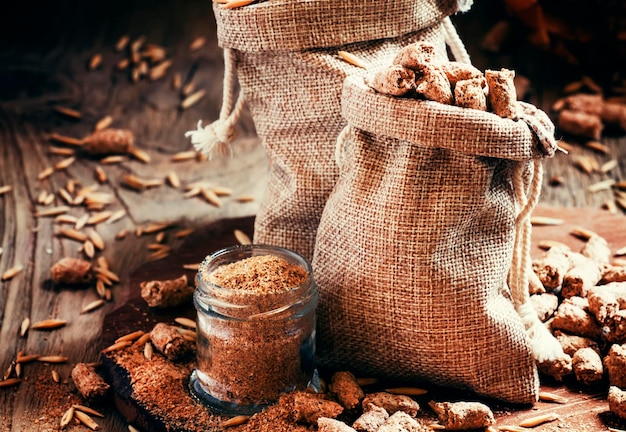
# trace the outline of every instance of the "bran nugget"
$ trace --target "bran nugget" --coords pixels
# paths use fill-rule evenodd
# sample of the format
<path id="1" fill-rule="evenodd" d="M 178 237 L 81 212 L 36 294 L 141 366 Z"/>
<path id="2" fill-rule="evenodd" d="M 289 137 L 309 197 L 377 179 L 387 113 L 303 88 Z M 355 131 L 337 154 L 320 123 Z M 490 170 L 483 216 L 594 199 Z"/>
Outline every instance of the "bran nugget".
<path id="1" fill-rule="evenodd" d="M 154 327 L 150 334 L 151 341 L 155 348 L 171 361 L 175 362 L 188 356 L 192 353 L 192 343 L 186 340 L 176 327 L 168 325 L 164 323 L 157 323 Z"/>
<path id="2" fill-rule="evenodd" d="M 601 279 L 602 275 L 598 263 L 590 258 L 580 254 L 572 254 L 570 262 L 574 265 L 566 272 L 563 278 L 561 293 L 561 297 L 568 298 L 576 296 L 581 297 L 586 297 L 589 290 L 595 286 Z"/>
<path id="3" fill-rule="evenodd" d="M 626 388 L 626 346 L 624 345 L 613 344 L 604 359 L 604 368 L 606 369 L 610 385 L 622 388 Z"/>
<path id="4" fill-rule="evenodd" d="M 572 356 L 572 367 L 577 381 L 589 386 L 593 385 L 601 381 L 603 378 L 604 371 L 601 357 L 593 348 L 581 348 Z"/>
<path id="5" fill-rule="evenodd" d="M 376 72 L 371 79 L 366 79 L 366 84 L 379 93 L 395 96 L 403 96 L 415 88 L 415 73 L 413 70 L 406 68 L 401 65 L 392 65 Z"/>
<path id="6" fill-rule="evenodd" d="M 432 429 L 426 425 L 422 424 L 412 417 L 402 411 L 398 411 L 389 417 L 379 429 L 377 432 L 430 432 Z"/>
<path id="7" fill-rule="evenodd" d="M 533 261 L 532 266 L 535 273 L 545 288 L 549 290 L 554 290 L 560 288 L 562 284 L 564 276 L 570 267 L 570 261 L 569 257 L 570 251 L 566 249 L 557 247 L 552 247 L 539 258 Z"/>
<path id="8" fill-rule="evenodd" d="M 478 69 L 470 64 L 460 62 L 452 61 L 440 63 L 440 68 L 444 71 L 451 85 L 454 86 L 460 81 L 465 80 L 471 80 L 471 79 L 484 77 L 482 72 Z"/>
<path id="9" fill-rule="evenodd" d="M 586 299 L 578 297 L 572 297 L 563 301 L 557 310 L 551 323 L 552 329 L 563 331 L 567 333 L 589 338 L 595 340 L 600 340 L 601 332 L 598 323 L 594 317 L 589 311 L 589 304 Z"/>
<path id="10" fill-rule="evenodd" d="M 402 411 L 412 416 L 416 416 L 420 408 L 418 403 L 406 395 L 396 395 L 385 392 L 377 392 L 366 395 L 362 402 L 363 410 L 368 411 L 371 407 L 375 406 L 383 408 L 391 415 L 398 411 Z"/>
<path id="11" fill-rule="evenodd" d="M 352 425 L 354 429 L 360 432 L 377 432 L 389 417 L 389 415 L 385 409 L 381 407 L 375 406 L 371 406 L 370 408 L 359 417 L 358 417 Z"/>
<path id="12" fill-rule="evenodd" d="M 589 338 L 568 334 L 557 330 L 553 333 L 561 345 L 564 352 L 570 356 L 574 355 L 577 350 L 584 348 L 590 348 L 594 350 L 600 355 L 600 350 L 597 342 Z"/>
<path id="13" fill-rule="evenodd" d="M 520 117 L 520 107 L 517 101 L 516 90 L 514 84 L 514 71 L 506 69 L 501 69 L 500 71 L 486 70 L 485 75 L 489 91 L 488 98 L 493 113 L 501 117 L 515 120 Z"/>
<path id="14" fill-rule="evenodd" d="M 603 130 L 603 124 L 600 117 L 598 116 L 582 112 L 569 110 L 564 110 L 558 113 L 557 124 L 560 130 L 573 135 L 599 140 Z"/>
<path id="15" fill-rule="evenodd" d="M 187 275 L 183 275 L 176 279 L 159 281 L 159 280 L 141 282 L 140 285 L 142 298 L 145 300 L 149 307 L 158 308 L 168 308 L 182 305 L 191 301 L 194 291 L 192 287 L 188 286 Z"/>
<path id="16" fill-rule="evenodd" d="M 94 368 L 84 363 L 77 363 L 71 371 L 71 377 L 77 389 L 84 399 L 91 401 L 99 400 L 106 396 L 110 388 L 109 384 L 106 383 L 102 377 L 98 374 Z"/>
<path id="17" fill-rule="evenodd" d="M 357 382 L 356 378 L 352 373 L 345 371 L 340 371 L 333 374 L 331 382 L 332 384 L 332 390 L 340 404 L 346 409 L 351 410 L 357 407 L 365 397 L 365 394 Z"/>
<path id="18" fill-rule="evenodd" d="M 588 257 L 594 261 L 599 264 L 609 264 L 611 259 L 611 251 L 606 240 L 602 237 L 597 235 L 593 235 L 588 239 L 584 245 L 581 250 L 581 254 Z"/>
<path id="19" fill-rule="evenodd" d="M 607 284 L 613 282 L 626 282 L 626 267 L 622 266 L 608 265 L 610 266 L 602 266 L 602 276 L 600 284 Z"/>
<path id="20" fill-rule="evenodd" d="M 318 432 L 357 432 L 353 428 L 342 422 L 334 419 L 321 417 L 317 422 L 318 428 Z"/>
<path id="21" fill-rule="evenodd" d="M 435 46 L 427 42 L 420 41 L 406 46 L 397 54 L 392 63 L 395 64 L 404 66 L 406 68 L 416 71 L 422 70 L 427 65 L 432 63 L 435 57 Z"/>
<path id="22" fill-rule="evenodd" d="M 479 428 L 484 428 L 495 424 L 495 419 L 491 410 L 487 405 L 479 402 L 456 402 L 452 403 L 448 402 L 438 403 L 431 401 L 429 405 L 437 415 L 440 423 L 448 430 L 459 430 Z"/>
<path id="23" fill-rule="evenodd" d="M 566 109 L 574 111 L 584 112 L 590 114 L 598 116 L 602 113 L 604 104 L 602 95 L 598 94 L 593 94 L 580 93 L 568 96 L 562 99 L 557 102 L 562 109 Z"/>
<path id="24" fill-rule="evenodd" d="M 108 128 L 99 131 L 95 131 L 84 140 L 84 147 L 87 152 L 92 155 L 123 154 L 130 153 L 134 148 L 134 136 L 133 132 L 127 129 L 114 129 Z"/>
<path id="25" fill-rule="evenodd" d="M 588 302 L 590 311 L 600 323 L 605 323 L 607 319 L 619 312 L 622 308 L 622 305 L 626 303 L 626 282 L 615 282 L 604 285 L 595 287 L 590 290 L 588 294 Z"/>
<path id="26" fill-rule="evenodd" d="M 616 386 L 610 386 L 607 398 L 609 404 L 609 408 L 611 412 L 622 419 L 626 420 L 626 391 L 622 390 Z"/>
<path id="27" fill-rule="evenodd" d="M 90 283 L 93 279 L 92 266 L 90 262 L 77 258 L 66 257 L 61 259 L 51 267 L 51 278 L 54 284 L 83 285 Z"/>
<path id="28" fill-rule="evenodd" d="M 343 412 L 343 407 L 336 402 L 325 399 L 319 395 L 311 393 L 298 391 L 292 394 L 291 399 L 293 419 L 296 422 L 305 422 L 311 424 L 316 424 L 319 418 L 335 418 Z"/>
<path id="29" fill-rule="evenodd" d="M 485 112 L 487 109 L 487 104 L 485 92 L 484 90 L 486 83 L 484 78 L 477 78 L 462 80 L 457 82 L 454 88 L 454 96 L 455 104 L 460 107 L 480 110 Z"/>
<path id="30" fill-rule="evenodd" d="M 608 102 L 604 102 L 602 106 L 602 111 L 600 115 L 603 122 L 609 124 L 618 126 L 625 130 L 626 130 L 626 105 L 622 104 Z"/>
<path id="31" fill-rule="evenodd" d="M 420 76 L 416 76 L 416 85 L 415 89 L 416 93 L 424 97 L 425 99 L 449 105 L 453 103 L 453 96 L 450 84 L 444 72 L 436 65 L 425 65 L 421 70 Z"/>

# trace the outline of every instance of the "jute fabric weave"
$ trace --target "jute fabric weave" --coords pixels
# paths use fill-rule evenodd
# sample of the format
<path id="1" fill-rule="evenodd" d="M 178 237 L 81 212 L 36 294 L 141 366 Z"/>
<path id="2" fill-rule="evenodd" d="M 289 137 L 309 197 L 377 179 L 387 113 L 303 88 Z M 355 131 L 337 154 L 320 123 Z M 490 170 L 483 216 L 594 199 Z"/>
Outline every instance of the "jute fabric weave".
<path id="1" fill-rule="evenodd" d="M 214 3 L 220 46 L 233 51 L 238 79 L 258 134 L 270 160 L 268 185 L 256 217 L 254 242 L 275 245 L 290 249 L 311 260 L 317 228 L 324 204 L 337 179 L 338 172 L 334 159 L 336 137 L 345 125 L 340 108 L 341 87 L 346 76 L 364 72 L 337 56 L 338 50 L 345 50 L 364 60 L 371 70 L 389 64 L 402 47 L 419 40 L 425 40 L 434 44 L 441 56 L 446 56 L 442 20 L 461 8 L 456 0 L 394 0 L 383 2 L 364 0 L 343 3 L 330 0 L 273 0 L 226 11 L 221 5 Z"/>
<path id="2" fill-rule="evenodd" d="M 507 120 L 490 113 L 413 99 L 395 98 L 376 93 L 365 85 L 361 77 L 352 76 L 345 80 L 342 98 L 343 114 L 350 126 L 343 144 L 340 177 L 326 204 L 319 227 L 313 264 L 320 295 L 318 314 L 319 359 L 326 365 L 354 370 L 362 374 L 455 386 L 514 403 L 533 403 L 538 392 L 538 375 L 525 329 L 515 309 L 507 283 L 513 250 L 516 211 L 513 181 L 517 165 L 546 156 L 526 122 Z"/>

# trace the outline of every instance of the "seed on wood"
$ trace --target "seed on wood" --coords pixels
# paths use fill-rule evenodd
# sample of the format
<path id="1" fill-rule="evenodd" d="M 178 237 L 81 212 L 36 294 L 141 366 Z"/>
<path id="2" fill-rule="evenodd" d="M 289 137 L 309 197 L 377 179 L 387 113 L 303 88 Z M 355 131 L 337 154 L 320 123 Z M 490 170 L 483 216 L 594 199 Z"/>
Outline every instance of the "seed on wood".
<path id="1" fill-rule="evenodd" d="M 237 426 L 241 425 L 247 422 L 250 418 L 249 416 L 243 415 L 238 415 L 222 422 L 219 427 L 225 428 Z"/>
<path id="2" fill-rule="evenodd" d="M 622 210 L 626 210 L 626 199 L 618 196 L 618 197 L 615 198 L 615 202 Z"/>
<path id="3" fill-rule="evenodd" d="M 558 148 L 564 150 L 565 153 L 568 153 L 572 151 L 573 149 L 572 145 L 565 141 L 561 139 L 556 142 Z"/>
<path id="4" fill-rule="evenodd" d="M 149 360 L 152 359 L 153 353 L 154 352 L 152 344 L 149 342 L 148 342 L 144 345 L 144 349 L 143 353 L 145 358 Z"/>
<path id="5" fill-rule="evenodd" d="M 565 250 L 569 249 L 569 247 L 563 243 L 558 241 L 550 240 L 541 240 L 538 244 L 539 249 L 548 250 L 554 247 L 555 248 L 564 248 Z"/>
<path id="6" fill-rule="evenodd" d="M 626 190 L 626 181 L 619 181 L 614 184 L 615 188 L 622 190 Z"/>
<path id="7" fill-rule="evenodd" d="M 530 219 L 532 225 L 539 226 L 545 226 L 547 225 L 551 226 L 558 225 L 562 225 L 564 220 L 555 218 L 539 216 L 532 216 Z"/>
<path id="8" fill-rule="evenodd" d="M 195 263 L 193 264 L 183 264 L 183 268 L 187 270 L 196 271 L 199 269 L 200 263 Z"/>
<path id="9" fill-rule="evenodd" d="M 100 250 L 103 250 L 105 246 L 103 238 L 95 230 L 91 230 L 88 234 L 88 236 L 91 241 L 96 248 Z"/>
<path id="10" fill-rule="evenodd" d="M 146 246 L 148 250 L 157 251 L 171 251 L 171 247 L 170 246 L 159 243 L 151 243 Z M 163 234 L 162 232 L 158 234 Z"/>
<path id="11" fill-rule="evenodd" d="M 76 138 L 63 135 L 53 132 L 48 135 L 48 140 L 68 145 L 75 146 L 82 146 L 85 142 L 81 139 Z"/>
<path id="12" fill-rule="evenodd" d="M 68 191 L 64 189 L 60 189 L 58 192 L 58 193 L 61 197 L 68 205 L 72 205 L 73 203 L 73 198 Z"/>
<path id="13" fill-rule="evenodd" d="M 106 287 L 103 281 L 99 279 L 96 279 L 96 292 L 100 298 L 105 298 L 106 292 Z"/>
<path id="14" fill-rule="evenodd" d="M 93 430 L 98 430 L 100 427 L 89 415 L 81 411 L 77 410 L 75 410 L 74 415 L 79 421 L 89 428 Z"/>
<path id="15" fill-rule="evenodd" d="M 65 156 L 71 156 L 75 154 L 76 153 L 74 149 L 68 148 L 55 147 L 51 147 L 48 152 L 48 153 L 52 155 Z"/>
<path id="16" fill-rule="evenodd" d="M 50 356 L 41 356 L 37 359 L 39 362 L 52 363 L 65 363 L 68 361 L 68 357 L 64 356 L 57 355 L 54 355 Z"/>
<path id="17" fill-rule="evenodd" d="M 107 175 L 102 167 L 98 166 L 95 169 L 95 176 L 96 180 L 100 183 L 104 183 L 106 182 L 108 178 Z"/>
<path id="18" fill-rule="evenodd" d="M 367 69 L 367 64 L 361 59 L 355 55 L 351 53 L 344 51 L 340 50 L 339 52 L 338 50 L 338 55 L 345 61 L 352 65 L 360 68 Z"/>
<path id="19" fill-rule="evenodd" d="M 227 187 L 221 186 L 217 186 L 210 188 L 216 195 L 222 197 L 227 196 L 231 196 L 233 193 L 232 189 Z"/>
<path id="20" fill-rule="evenodd" d="M 127 47 L 130 40 L 130 37 L 127 35 L 122 35 L 118 40 L 115 45 L 115 50 L 119 52 L 123 50 Z"/>
<path id="21" fill-rule="evenodd" d="M 157 233 L 155 237 L 155 241 L 158 243 L 163 243 L 165 239 L 165 232 L 162 231 L 162 232 Z"/>
<path id="22" fill-rule="evenodd" d="M 533 427 L 549 422 L 553 421 L 558 419 L 560 417 L 555 413 L 548 413 L 529 418 L 519 422 L 519 426 L 524 427 Z"/>
<path id="23" fill-rule="evenodd" d="M 592 231 L 582 227 L 574 227 L 570 232 L 570 234 L 581 239 L 586 241 L 593 237 L 599 236 L 598 235 L 598 234 Z"/>
<path id="24" fill-rule="evenodd" d="M 88 69 L 90 70 L 94 70 L 99 67 L 102 63 L 102 55 L 98 53 L 95 53 L 90 59 L 88 65 Z"/>
<path id="25" fill-rule="evenodd" d="M 567 402 L 567 399 L 559 395 L 550 392 L 540 391 L 538 397 L 539 395 L 539 400 L 546 402 L 552 402 L 562 404 Z"/>
<path id="26" fill-rule="evenodd" d="M 73 420 L 74 416 L 74 409 L 75 408 L 71 407 L 67 410 L 66 410 L 62 417 L 60 421 L 60 428 L 64 428 L 69 425 L 69 423 Z"/>
<path id="27" fill-rule="evenodd" d="M 164 222 L 153 222 L 147 225 L 143 230 L 143 234 L 151 234 L 157 232 L 162 231 L 171 227 L 172 226 L 172 222 L 166 221 L 162 221 Z"/>
<path id="28" fill-rule="evenodd" d="M 6 380 L 7 379 L 12 375 L 14 367 L 15 362 L 11 362 L 7 368 L 3 376 L 2 380 Z"/>
<path id="29" fill-rule="evenodd" d="M 216 207 L 220 207 L 222 206 L 222 202 L 221 200 L 213 190 L 209 189 L 203 189 L 202 188 L 201 193 L 207 202 L 215 206 Z"/>
<path id="30" fill-rule="evenodd" d="M 128 425 L 128 428 L 129 432 L 141 432 L 140 430 L 136 428 L 131 425 Z"/>
<path id="31" fill-rule="evenodd" d="M 105 416 L 104 414 L 89 407 L 83 405 L 77 404 L 73 404 L 72 407 L 77 410 L 85 413 L 93 415 L 97 417 L 104 418 Z"/>
<path id="32" fill-rule="evenodd" d="M 190 95 L 195 89 L 195 83 L 192 81 L 190 81 L 182 87 L 181 92 L 182 96 L 185 96 L 183 97 Z"/>
<path id="33" fill-rule="evenodd" d="M 61 106 L 55 106 L 54 105 L 53 110 L 65 116 L 75 119 L 79 119 L 83 116 L 82 115 L 79 111 L 69 108 Z"/>
<path id="34" fill-rule="evenodd" d="M 78 231 L 82 229 L 86 224 L 90 216 L 90 215 L 86 213 L 79 218 L 77 219 L 75 224 L 74 229 Z"/>
<path id="35" fill-rule="evenodd" d="M 126 215 L 126 211 L 124 209 L 120 209 L 120 210 L 115 211 L 107 221 L 107 224 L 111 224 L 121 219 Z"/>
<path id="36" fill-rule="evenodd" d="M 135 341 L 146 333 L 142 330 L 138 330 L 133 332 L 132 332 L 120 337 L 115 340 L 115 343 L 125 341 Z"/>
<path id="37" fill-rule="evenodd" d="M 8 185 L 5 185 L 0 187 L 0 195 L 3 195 L 12 190 L 12 186 Z"/>
<path id="38" fill-rule="evenodd" d="M 51 205 L 54 201 L 55 197 L 54 194 L 50 193 L 44 199 L 42 204 L 46 206 Z"/>
<path id="39" fill-rule="evenodd" d="M 40 355 L 35 354 L 27 355 L 19 354 L 16 358 L 16 363 L 29 363 L 39 359 Z"/>
<path id="40" fill-rule="evenodd" d="M 178 176 L 175 171 L 171 171 L 167 174 L 166 179 L 168 184 L 172 187 L 177 189 L 180 188 L 181 184 L 180 180 Z"/>
<path id="41" fill-rule="evenodd" d="M 23 337 L 25 336 L 30 326 L 30 319 L 31 318 L 27 317 L 23 319 L 23 320 L 20 327 L 20 336 Z"/>
<path id="42" fill-rule="evenodd" d="M 15 386 L 19 384 L 22 380 L 19 378 L 7 378 L 7 379 L 0 381 L 0 388 L 3 388 Z"/>
<path id="43" fill-rule="evenodd" d="M 177 72 L 177 73 L 174 74 L 172 78 L 171 85 L 172 89 L 177 90 L 179 90 L 181 87 L 182 83 L 182 79 L 181 74 Z"/>
<path id="44" fill-rule="evenodd" d="M 148 255 L 147 258 L 148 261 L 155 261 L 163 259 L 169 256 L 170 252 L 169 250 L 160 250 Z"/>
<path id="45" fill-rule="evenodd" d="M 39 204 L 43 205 L 46 200 L 48 196 L 48 192 L 44 190 L 43 190 L 39 192 L 39 193 L 36 200 L 38 204 Z"/>
<path id="46" fill-rule="evenodd" d="M 121 59 L 117 62 L 116 67 L 117 70 L 122 71 L 128 68 L 130 64 L 130 60 L 128 58 L 125 58 Z"/>
<path id="47" fill-rule="evenodd" d="M 165 180 L 161 179 L 143 179 L 142 181 L 145 188 L 158 187 L 163 185 Z"/>
<path id="48" fill-rule="evenodd" d="M 200 37 L 196 37 L 189 45 L 189 49 L 190 51 L 194 51 L 198 50 L 204 46 L 206 42 L 206 38 L 201 36 Z"/>
<path id="49" fill-rule="evenodd" d="M 50 167 L 46 168 L 39 173 L 37 177 L 39 180 L 43 180 L 51 176 L 54 172 L 54 168 L 53 167 Z"/>
<path id="50" fill-rule="evenodd" d="M 590 174 L 600 169 L 596 160 L 593 158 L 586 156 L 579 155 L 573 159 L 574 165 L 584 172 Z"/>
<path id="51" fill-rule="evenodd" d="M 94 127 L 94 131 L 98 131 L 103 130 L 107 128 L 111 125 L 113 121 L 113 117 L 109 115 L 106 115 L 97 122 Z"/>
<path id="52" fill-rule="evenodd" d="M 73 156 L 62 160 L 57 163 L 54 167 L 54 169 L 58 171 L 63 170 L 67 168 L 75 162 L 76 158 Z"/>
<path id="53" fill-rule="evenodd" d="M 385 389 L 385 392 L 392 394 L 398 395 L 413 396 L 417 396 L 426 394 L 428 392 L 425 389 L 416 387 L 398 387 L 392 388 Z"/>
<path id="54" fill-rule="evenodd" d="M 138 160 L 145 163 L 150 163 L 151 159 L 150 155 L 145 151 L 138 148 L 133 148 L 131 151 L 131 155 Z"/>
<path id="55" fill-rule="evenodd" d="M 115 238 L 117 240 L 121 240 L 125 238 L 128 235 L 129 231 L 128 229 L 123 229 L 116 233 Z"/>
<path id="56" fill-rule="evenodd" d="M 196 104 L 197 103 L 205 96 L 206 92 L 203 88 L 191 94 L 181 101 L 180 105 L 180 109 L 184 110 L 189 108 Z"/>
<path id="57" fill-rule="evenodd" d="M 148 78 L 152 81 L 158 80 L 165 76 L 172 64 L 172 60 L 166 60 L 155 66 L 150 69 L 148 74 Z"/>
<path id="58" fill-rule="evenodd" d="M 1 281 L 7 281 L 13 278 L 19 274 L 23 269 L 24 268 L 20 265 L 7 269 L 0 278 Z"/>
<path id="59" fill-rule="evenodd" d="M 122 180 L 125 185 L 130 188 L 137 191 L 141 191 L 146 188 L 145 187 L 144 181 L 140 179 L 134 175 L 130 174 L 128 174 L 124 176 Z"/>
<path id="60" fill-rule="evenodd" d="M 243 195 L 236 198 L 236 201 L 240 203 L 244 203 L 253 202 L 255 199 L 255 197 L 251 195 Z"/>
<path id="61" fill-rule="evenodd" d="M 52 374 L 52 378 L 54 382 L 59 383 L 60 381 L 60 377 L 57 371 L 53 369 L 51 373 Z"/>
<path id="62" fill-rule="evenodd" d="M 59 319 L 49 319 L 45 320 L 39 321 L 31 325 L 31 329 L 42 330 L 50 330 L 57 329 L 66 325 L 68 321 Z"/>
<path id="63" fill-rule="evenodd" d="M 178 317 L 174 319 L 175 322 L 185 327 L 196 329 L 196 323 L 195 321 L 185 317 Z"/>
<path id="64" fill-rule="evenodd" d="M 198 195 L 202 192 L 202 189 L 198 187 L 195 187 L 190 189 L 185 193 L 183 194 L 183 198 L 189 198 L 194 197 Z"/>
<path id="65" fill-rule="evenodd" d="M 171 157 L 171 161 L 173 162 L 177 162 L 186 161 L 191 159 L 195 159 L 196 155 L 196 152 L 192 150 L 188 151 L 185 151 L 179 152 L 175 154 Z"/>
<path id="66" fill-rule="evenodd" d="M 117 164 L 120 163 L 125 162 L 129 159 L 125 156 L 119 155 L 114 155 L 112 156 L 105 157 L 100 160 L 100 164 L 107 165 Z"/>
<path id="67" fill-rule="evenodd" d="M 587 142 L 586 143 L 586 147 L 604 154 L 609 154 L 610 152 L 610 148 L 606 145 L 602 144 L 601 142 L 595 141 L 589 141 Z"/>
<path id="68" fill-rule="evenodd" d="M 115 282 L 118 283 L 120 282 L 120 279 L 118 275 L 108 269 L 107 269 L 99 267 L 94 270 L 100 275 L 102 275 Z"/>
<path id="69" fill-rule="evenodd" d="M 618 210 L 618 208 L 614 200 L 608 200 L 604 202 L 601 207 L 605 209 L 610 213 L 613 214 L 617 214 Z"/>
<path id="70" fill-rule="evenodd" d="M 81 314 L 89 313 L 90 312 L 102 306 L 105 302 L 103 299 L 99 299 L 89 303 L 85 306 L 83 308 L 80 313 Z"/>
<path id="71" fill-rule="evenodd" d="M 233 232 L 235 238 L 239 244 L 243 245 L 247 245 L 252 243 L 251 239 L 250 238 L 247 234 L 242 231 L 236 228 Z"/>
<path id="72" fill-rule="evenodd" d="M 615 184 L 615 180 L 611 179 L 608 179 L 603 181 L 597 182 L 589 186 L 588 185 L 587 191 L 591 193 L 593 193 L 605 190 L 609 190 Z"/>
<path id="73" fill-rule="evenodd" d="M 550 179 L 548 181 L 549 185 L 554 186 L 559 186 L 565 184 L 565 179 L 564 177 L 559 175 L 557 175 L 550 177 Z"/>
<path id="74" fill-rule="evenodd" d="M 500 425 L 502 426 L 498 426 L 498 430 L 504 432 L 528 432 L 528 430 L 529 429 L 518 426 L 512 425 Z"/>
<path id="75" fill-rule="evenodd" d="M 22 376 L 22 364 L 20 363 L 16 363 L 15 368 L 15 373 L 17 378 L 21 378 Z"/>
<path id="76" fill-rule="evenodd" d="M 110 346 L 102 350 L 101 353 L 105 353 L 122 349 L 129 347 L 133 343 L 130 341 L 122 341 L 113 344 Z"/>
<path id="77" fill-rule="evenodd" d="M 97 213 L 88 218 L 86 222 L 86 225 L 96 225 L 100 223 L 104 222 L 109 219 L 112 215 L 112 211 L 103 211 L 98 213 Z"/>
<path id="78" fill-rule="evenodd" d="M 76 241 L 83 242 L 87 240 L 88 238 L 86 234 L 82 232 L 75 229 L 69 228 L 60 228 L 58 233 L 62 236 Z"/>
<path id="79" fill-rule="evenodd" d="M 189 229 L 184 229 L 177 232 L 174 235 L 175 238 L 183 238 L 188 236 L 193 233 L 194 230 L 191 228 L 187 228 Z"/>

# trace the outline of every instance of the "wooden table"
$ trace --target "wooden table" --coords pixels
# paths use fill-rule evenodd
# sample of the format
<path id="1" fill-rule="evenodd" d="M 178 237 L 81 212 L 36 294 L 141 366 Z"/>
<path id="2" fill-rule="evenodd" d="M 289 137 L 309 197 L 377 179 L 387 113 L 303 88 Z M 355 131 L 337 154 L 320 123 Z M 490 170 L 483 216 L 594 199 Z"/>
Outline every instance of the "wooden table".
<path id="1" fill-rule="evenodd" d="M 122 303 L 121 286 L 130 273 L 150 259 L 149 245 L 156 242 L 156 234 L 137 235 L 137 229 L 158 221 L 171 223 L 163 242 L 175 248 L 180 242 L 173 234 L 187 228 L 199 228 L 220 219 L 255 215 L 264 189 L 268 162 L 259 144 L 250 115 L 246 112 L 238 127 L 239 136 L 232 146 L 234 157 L 209 161 L 190 160 L 173 163 L 172 155 L 192 149 L 183 132 L 194 128 L 199 119 L 209 122 L 218 117 L 221 100 L 223 61 L 217 42 L 209 0 L 177 2 L 173 0 L 124 2 L 117 0 L 93 4 L 71 0 L 61 2 L 14 3 L 8 6 L 8 12 L 0 15 L 0 40 L 12 43 L 0 45 L 0 186 L 10 185 L 13 189 L 0 196 L 0 273 L 17 265 L 23 268 L 14 278 L 0 282 L 0 369 L 2 375 L 18 352 L 68 356 L 68 362 L 59 364 L 35 362 L 22 365 L 23 380 L 19 387 L 0 390 L 0 430 L 30 430 L 35 423 L 40 431 L 55 430 L 58 420 L 58 398 L 73 398 L 69 376 L 73 363 L 97 361 L 100 348 L 99 341 L 104 316 Z M 105 257 L 122 282 L 111 287 L 112 301 L 90 313 L 78 314 L 84 305 L 98 298 L 93 290 L 59 290 L 49 285 L 49 268 L 64 256 L 81 256 L 81 243 L 58 236 L 58 227 L 51 217 L 34 217 L 35 212 L 46 208 L 36 202 L 43 192 L 56 194 L 74 178 L 80 187 L 98 184 L 98 190 L 112 195 L 111 211 L 125 210 L 125 216 L 114 223 L 96 226 L 106 246 L 96 254 Z M 499 54 L 482 52 L 479 38 L 498 18 L 499 7 L 492 9 L 489 1 L 454 19 L 478 68 L 508 66 L 525 72 L 532 84 L 528 100 L 547 109 L 565 84 L 580 77 L 580 72 L 522 45 Z M 60 169 L 41 181 L 37 176 L 66 158 L 50 152 L 49 132 L 83 138 L 106 114 L 113 117 L 113 126 L 133 130 L 138 146 L 150 156 L 149 164 L 133 158 L 119 164 L 103 165 L 96 159 L 81 156 L 66 169 Z M 603 142 L 611 148 L 608 156 L 575 146 L 574 153 L 593 155 L 601 162 L 616 157 L 620 165 L 608 175 L 584 174 L 572 164 L 571 157 L 560 154 L 546 162 L 546 180 L 557 174 L 566 180 L 562 186 L 543 185 L 543 206 L 599 208 L 612 192 L 589 193 L 586 186 L 604 178 L 624 179 L 626 140 L 622 135 L 604 138 Z M 165 47 L 172 66 L 166 77 L 153 81 L 144 78 L 134 83 L 128 71 L 118 71 L 115 66 L 125 56 L 112 48 L 122 35 L 130 35 L 131 41 L 145 35 L 147 41 Z M 231 188 L 234 195 L 223 198 L 219 208 L 200 198 L 185 198 L 184 185 L 200 181 Z M 181 91 L 172 89 L 172 74 L 180 73 L 183 85 L 193 82 L 196 89 L 204 89 L 207 95 L 190 109 L 180 111 Z M 165 184 L 137 191 L 124 186 L 123 177 L 129 173 L 146 180 L 162 180 L 173 170 L 183 182 L 179 189 Z M 65 318 L 69 323 L 64 329 L 52 332 L 30 330 L 21 338 L 20 326 L 27 317 L 33 322 L 51 318 Z M 106 431 L 127 431 L 125 421 L 110 408 L 101 424 Z M 60 374 L 59 395 L 42 394 L 42 386 L 52 383 L 52 370 Z M 79 121 L 51 109 L 56 105 L 77 109 L 83 115 Z M 198 37 L 207 38 L 203 47 L 193 52 L 188 45 Z M 94 71 L 87 68 L 95 53 L 102 56 L 102 62 Z M 99 184 L 95 178 L 97 166 L 104 170 L 107 180 Z M 86 213 L 84 207 L 72 207 L 70 213 L 78 217 Z M 245 194 L 256 200 L 240 204 L 235 198 Z M 114 238 L 124 228 L 130 232 L 122 241 Z M 63 198 L 57 195 L 53 205 L 63 205 Z"/>

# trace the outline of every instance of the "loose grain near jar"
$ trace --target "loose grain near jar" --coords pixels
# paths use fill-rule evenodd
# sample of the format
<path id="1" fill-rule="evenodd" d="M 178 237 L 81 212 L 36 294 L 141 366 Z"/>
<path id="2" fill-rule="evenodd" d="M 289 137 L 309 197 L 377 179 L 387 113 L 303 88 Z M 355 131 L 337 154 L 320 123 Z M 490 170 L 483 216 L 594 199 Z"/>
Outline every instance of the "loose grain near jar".
<path id="1" fill-rule="evenodd" d="M 286 249 L 263 245 L 244 245 L 221 250 L 207 257 L 200 266 L 196 279 L 194 301 L 197 311 L 197 366 L 191 378 L 191 388 L 196 397 L 214 409 L 229 414 L 251 414 L 276 401 L 283 392 L 306 388 L 314 374 L 315 334 L 315 310 L 318 300 L 317 288 L 313 280 L 311 266 L 304 258 Z"/>

